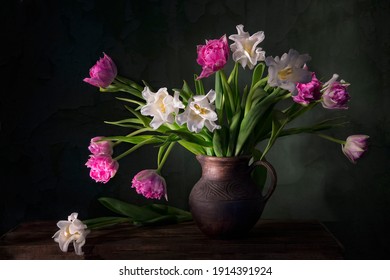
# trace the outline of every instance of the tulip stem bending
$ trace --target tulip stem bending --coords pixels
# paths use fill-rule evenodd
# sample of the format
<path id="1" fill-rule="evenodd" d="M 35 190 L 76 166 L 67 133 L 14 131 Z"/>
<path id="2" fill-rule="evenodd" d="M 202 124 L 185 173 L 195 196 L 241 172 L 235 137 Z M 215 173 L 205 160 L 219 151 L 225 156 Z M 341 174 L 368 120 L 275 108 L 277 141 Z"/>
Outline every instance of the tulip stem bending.
<path id="1" fill-rule="evenodd" d="M 118 156 L 113 159 L 117 161 L 119 160 L 133 152 L 143 146 L 147 144 L 154 143 L 155 143 L 154 139 L 152 138 L 148 138 L 150 139 L 147 139 L 134 146 Z"/>
<path id="2" fill-rule="evenodd" d="M 160 173 L 162 168 L 164 165 L 171 151 L 175 144 L 175 142 L 172 142 L 168 147 L 164 154 L 164 155 L 161 160 L 158 164 L 157 172 Z"/>
<path id="3" fill-rule="evenodd" d="M 331 141 L 336 143 L 344 145 L 345 143 L 346 145 L 346 141 L 334 138 L 330 136 L 323 134 L 316 134 L 320 137 Z"/>

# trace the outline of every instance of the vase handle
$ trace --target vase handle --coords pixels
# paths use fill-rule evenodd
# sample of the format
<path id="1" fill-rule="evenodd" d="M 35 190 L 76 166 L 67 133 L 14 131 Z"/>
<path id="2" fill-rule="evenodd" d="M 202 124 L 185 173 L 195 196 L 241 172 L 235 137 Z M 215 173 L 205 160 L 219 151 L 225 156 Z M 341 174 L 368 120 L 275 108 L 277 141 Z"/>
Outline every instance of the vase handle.
<path id="1" fill-rule="evenodd" d="M 275 189 L 277 182 L 277 177 L 276 172 L 274 168 L 268 161 L 260 160 L 252 163 L 251 167 L 252 171 L 256 166 L 264 166 L 267 170 L 267 174 L 268 174 L 272 177 L 270 178 L 271 180 L 270 185 L 266 194 L 264 197 L 264 202 L 267 202 L 273 193 Z"/>

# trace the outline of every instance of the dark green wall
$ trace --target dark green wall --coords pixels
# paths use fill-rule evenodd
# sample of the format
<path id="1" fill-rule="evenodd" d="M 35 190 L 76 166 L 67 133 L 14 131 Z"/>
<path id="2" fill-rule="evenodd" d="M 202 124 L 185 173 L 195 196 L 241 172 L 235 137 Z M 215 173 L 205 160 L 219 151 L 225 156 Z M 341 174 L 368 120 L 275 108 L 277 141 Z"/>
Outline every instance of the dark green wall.
<path id="1" fill-rule="evenodd" d="M 362 0 L 358 1 L 258 1 L 252 0 L 204 1 L 87 1 L 16 0 L 7 2 L 1 10 L 2 46 L 1 60 L 0 139 L 1 143 L 0 232 L 4 232 L 22 221 L 34 219 L 63 219 L 73 211 L 79 211 L 81 219 L 105 213 L 95 200 L 101 196 L 112 196 L 142 204 L 148 202 L 130 189 L 131 179 L 138 170 L 154 167 L 156 152 L 151 149 L 142 149 L 121 161 L 121 167 L 116 177 L 106 185 L 95 184 L 89 177 L 85 164 L 89 153 L 87 149 L 90 138 L 99 135 L 113 135 L 127 133 L 122 129 L 102 124 L 104 120 L 118 120 L 128 116 L 121 104 L 113 99 L 112 94 L 100 94 L 96 88 L 82 82 L 89 69 L 104 51 L 114 59 L 121 74 L 139 81 L 143 78 L 155 87 L 179 87 L 183 79 L 190 80 L 194 73 L 200 73 L 201 69 L 196 63 L 196 45 L 225 34 L 235 34 L 235 25 L 242 23 L 251 34 L 262 29 L 266 36 L 263 46 L 268 55 L 280 55 L 291 47 L 312 56 L 311 67 L 322 80 L 327 80 L 335 72 L 352 84 L 350 90 L 352 98 L 349 111 L 329 111 L 319 108 L 300 122 L 309 123 L 314 119 L 346 114 L 351 121 L 349 127 L 332 131 L 332 135 L 343 138 L 351 134 L 363 133 L 372 136 L 369 153 L 356 166 L 349 163 L 338 145 L 308 135 L 296 136 L 279 140 L 267 159 L 274 164 L 279 176 L 279 184 L 264 213 L 264 218 L 316 219 L 325 222 L 345 246 L 347 258 L 388 258 L 390 247 L 388 239 L 390 226 L 390 179 L 389 56 L 389 1 Z M 164 169 L 169 188 L 170 205 L 185 208 L 192 184 L 198 179 L 200 169 L 194 157 L 183 149 L 177 148 Z"/>

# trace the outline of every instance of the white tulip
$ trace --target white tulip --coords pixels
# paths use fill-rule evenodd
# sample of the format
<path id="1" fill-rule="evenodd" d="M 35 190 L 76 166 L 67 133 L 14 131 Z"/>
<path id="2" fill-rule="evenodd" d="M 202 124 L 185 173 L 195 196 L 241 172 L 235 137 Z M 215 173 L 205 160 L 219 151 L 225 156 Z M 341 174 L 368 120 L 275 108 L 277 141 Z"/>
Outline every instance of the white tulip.
<path id="1" fill-rule="evenodd" d="M 244 27 L 242 24 L 235 26 L 239 34 L 230 35 L 229 38 L 236 43 L 230 45 L 233 54 L 232 56 L 234 61 L 240 63 L 244 69 L 247 65 L 249 69 L 253 69 L 257 62 L 265 60 L 265 51 L 262 51 L 262 48 L 256 46 L 264 40 L 265 36 L 263 31 L 257 32 L 250 37 L 249 33 L 244 31 Z"/>
<path id="2" fill-rule="evenodd" d="M 167 88 L 161 88 L 155 93 L 151 91 L 148 87 L 145 87 L 142 93 L 143 98 L 147 101 L 147 104 L 141 108 L 141 114 L 147 116 L 152 116 L 153 120 L 150 122 L 150 126 L 154 129 L 158 129 L 162 124 L 167 123 L 173 124 L 174 120 L 174 114 L 177 114 L 180 108 L 184 108 L 183 103 L 179 99 L 179 93 L 175 91 L 174 97 L 168 94 Z"/>
<path id="3" fill-rule="evenodd" d="M 78 219 L 77 220 L 78 213 L 73 213 L 68 217 L 68 221 L 62 220 L 57 223 L 58 228 L 60 228 L 53 236 L 55 242 L 59 243 L 59 248 L 60 246 L 61 251 L 66 252 L 68 251 L 68 246 L 72 241 L 74 247 L 76 255 L 83 255 L 82 247 L 86 241 L 86 237 L 90 231 L 85 229 L 88 227 Z"/>
<path id="4" fill-rule="evenodd" d="M 188 104 L 185 110 L 182 114 L 177 115 L 176 122 L 180 125 L 187 123 L 187 127 L 189 131 L 199 133 L 205 125 L 211 133 L 216 129 L 220 129 L 220 126 L 216 125 L 215 122 L 218 118 L 216 113 L 214 110 L 215 108 L 213 104 L 216 98 L 216 94 L 214 90 L 210 90 L 207 95 L 198 95 L 188 100 Z"/>
<path id="5" fill-rule="evenodd" d="M 288 53 L 284 53 L 280 59 L 277 55 L 275 58 L 271 57 L 267 57 L 265 61 L 268 67 L 268 84 L 272 87 L 280 87 L 287 90 L 291 92 L 293 96 L 296 96 L 298 92 L 296 86 L 297 83 L 302 83 L 304 84 L 310 82 L 312 78 L 312 73 L 305 68 L 305 63 L 312 58 L 307 54 L 299 54 L 296 50 L 290 49 Z"/>

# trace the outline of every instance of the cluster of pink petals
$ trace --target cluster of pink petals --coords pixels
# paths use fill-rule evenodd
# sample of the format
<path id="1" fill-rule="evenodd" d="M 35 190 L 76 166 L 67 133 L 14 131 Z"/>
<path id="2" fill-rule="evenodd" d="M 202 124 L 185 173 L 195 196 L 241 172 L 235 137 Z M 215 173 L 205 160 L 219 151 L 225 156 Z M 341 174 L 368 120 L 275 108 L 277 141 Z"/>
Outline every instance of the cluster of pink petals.
<path id="1" fill-rule="evenodd" d="M 103 154 L 107 155 L 111 155 L 113 154 L 112 143 L 111 141 L 99 141 L 104 137 L 99 136 L 97 137 L 92 138 L 90 144 L 88 148 L 91 153 L 95 155 Z"/>
<path id="2" fill-rule="evenodd" d="M 137 193 L 140 194 L 149 199 L 160 199 L 164 196 L 166 200 L 168 200 L 167 195 L 166 187 L 166 183 L 164 178 L 158 174 L 156 170 L 142 170 L 133 177 L 132 182 L 132 188 L 135 188 Z"/>
<path id="3" fill-rule="evenodd" d="M 342 150 L 345 155 L 352 163 L 356 163 L 356 160 L 362 157 L 363 154 L 367 151 L 368 145 L 368 140 L 369 136 L 365 135 L 351 135 L 346 139 L 346 143 L 342 146 Z"/>
<path id="4" fill-rule="evenodd" d="M 119 166 L 118 162 L 108 155 L 90 155 L 88 160 L 86 164 L 85 165 L 89 168 L 91 168 L 91 171 L 89 172 L 89 176 L 97 182 L 106 183 L 113 177 L 117 171 L 119 167 Z"/>
<path id="5" fill-rule="evenodd" d="M 119 167 L 118 162 L 111 157 L 113 152 L 112 147 L 112 141 L 98 141 L 104 137 L 97 136 L 91 139 L 90 144 L 88 148 L 92 154 L 88 160 L 85 165 L 91 169 L 89 174 L 91 178 L 97 182 L 107 183 L 116 173 Z"/>
<path id="6" fill-rule="evenodd" d="M 298 92 L 297 95 L 296 95 L 292 97 L 294 101 L 295 102 L 303 105 L 307 105 L 315 101 L 320 100 L 322 95 L 321 91 L 320 91 L 322 86 L 321 82 L 317 79 L 314 72 L 312 72 L 312 80 L 308 83 L 297 83 L 296 88 Z"/>
<path id="7" fill-rule="evenodd" d="M 115 64 L 109 56 L 104 53 L 104 57 L 99 60 L 90 70 L 89 72 L 90 76 L 90 78 L 86 78 L 82 80 L 94 86 L 104 88 L 108 87 L 113 81 L 117 75 L 117 68 Z"/>
<path id="8" fill-rule="evenodd" d="M 347 91 L 348 84 L 341 80 L 341 82 L 337 81 L 338 75 L 334 74 L 332 78 L 326 83 L 325 82 L 324 86 L 326 89 L 324 93 L 323 92 L 322 103 L 323 107 L 329 109 L 348 109 L 348 103 L 350 99 L 350 95 Z"/>
<path id="9" fill-rule="evenodd" d="M 87 168 L 91 168 L 89 176 L 97 182 L 107 183 L 116 173 L 119 167 L 119 166 L 118 162 L 108 155 L 91 155 L 86 164 Z"/>
<path id="10" fill-rule="evenodd" d="M 198 45 L 197 48 L 198 57 L 197 58 L 197 63 L 202 66 L 202 71 L 198 79 L 204 78 L 209 76 L 224 67 L 228 60 L 229 54 L 229 48 L 227 39 L 225 34 L 219 39 L 210 40 L 206 41 L 206 45 Z"/>

